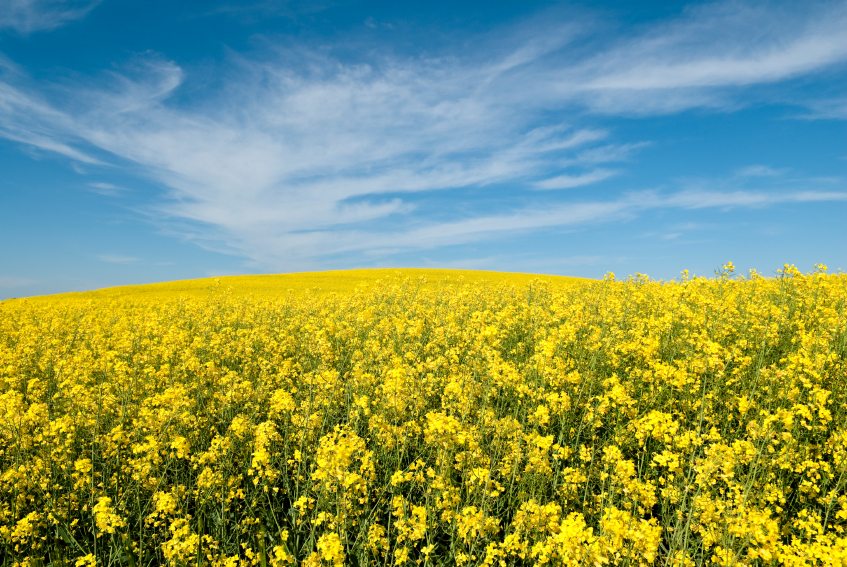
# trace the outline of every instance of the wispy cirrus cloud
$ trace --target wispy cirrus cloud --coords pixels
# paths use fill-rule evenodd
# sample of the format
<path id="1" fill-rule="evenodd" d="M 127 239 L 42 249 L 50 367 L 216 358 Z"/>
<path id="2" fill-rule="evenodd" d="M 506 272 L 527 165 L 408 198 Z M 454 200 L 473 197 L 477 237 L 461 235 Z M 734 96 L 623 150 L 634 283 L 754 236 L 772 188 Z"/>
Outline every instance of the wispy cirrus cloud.
<path id="1" fill-rule="evenodd" d="M 0 275 L 0 290 L 13 290 L 21 288 L 25 288 L 38 282 L 35 280 L 30 278 L 15 276 L 6 276 Z"/>
<path id="2" fill-rule="evenodd" d="M 789 80 L 844 62 L 847 57 L 847 4 L 840 2 L 813 2 L 802 4 L 771 2 L 747 3 L 735 0 L 687 7 L 680 18 L 653 26 L 570 69 L 565 70 L 550 82 L 560 92 L 572 92 L 576 83 L 585 103 L 598 112 L 644 114 L 674 112 L 690 108 L 734 106 L 741 103 L 736 95 L 739 89 Z"/>
<path id="3" fill-rule="evenodd" d="M 843 120 L 847 120 L 847 97 L 835 98 L 823 98 L 812 102 L 801 116 L 803 118 L 813 120 L 825 120 L 830 119 Z"/>
<path id="4" fill-rule="evenodd" d="M 50 103 L 43 98 L 35 86 L 31 85 L 21 69 L 0 54 L 0 136 L 33 148 L 60 155 L 75 161 L 88 164 L 103 164 L 76 146 L 83 141 L 75 133 L 77 126 L 67 109 Z"/>
<path id="5" fill-rule="evenodd" d="M 126 191 L 126 189 L 113 183 L 103 182 L 91 182 L 87 184 L 91 191 L 100 195 L 109 196 L 114 196 L 122 194 Z"/>
<path id="6" fill-rule="evenodd" d="M 113 73 L 76 85 L 32 85 L 15 73 L 0 74 L 0 136 L 87 164 L 131 164 L 166 189 L 166 196 L 149 207 L 174 230 L 202 245 L 237 254 L 271 269 L 297 269 L 321 265 L 322 259 L 349 252 L 390 253 L 397 250 L 445 246 L 522 231 L 605 222 L 659 208 L 747 207 L 826 200 L 843 201 L 842 193 L 804 189 L 776 194 L 734 190 L 580 197 L 578 201 L 550 203 L 548 189 L 599 188 L 639 152 L 649 149 L 649 140 L 624 140 L 594 122 L 594 114 L 664 114 L 694 108 L 728 109 L 744 104 L 743 89 L 818 73 L 847 60 L 845 4 L 816 4 L 802 9 L 788 3 L 766 7 L 727 2 L 689 9 L 674 21 L 656 24 L 623 38 L 608 38 L 590 23 L 505 31 L 497 46 L 484 44 L 463 53 L 389 55 L 336 58 L 326 51 L 281 46 L 253 56 L 234 56 L 222 66 L 220 88 L 188 99 L 174 96 L 193 76 L 172 60 L 148 59 L 119 75 Z M 511 187 L 504 209 L 494 215 L 474 205 L 486 202 L 486 188 Z M 437 209 L 438 193 L 454 196 L 451 211 Z"/>
<path id="7" fill-rule="evenodd" d="M 98 260 L 105 263 L 123 265 L 133 264 L 139 262 L 139 258 L 132 256 L 120 254 L 100 254 L 96 256 Z"/>
<path id="8" fill-rule="evenodd" d="M 763 191 L 745 190 L 726 191 L 686 190 L 670 192 L 636 191 L 614 199 L 572 202 L 552 207 L 525 207 L 502 214 L 487 215 L 428 225 L 417 228 L 378 235 L 343 231 L 339 233 L 317 231 L 302 235 L 300 245 L 313 246 L 317 243 L 328 255 L 372 249 L 390 245 L 391 249 L 427 249 L 479 241 L 490 238 L 554 227 L 567 229 L 632 218 L 649 211 L 664 210 L 676 210 L 760 208 L 789 203 L 847 202 L 847 187 L 840 191 L 789 190 L 776 193 Z M 284 249 L 286 242 L 280 241 L 279 246 Z"/>
<path id="9" fill-rule="evenodd" d="M 717 208 L 726 209 L 744 207 L 764 207 L 778 204 L 791 203 L 847 202 L 847 191 L 826 191 L 802 189 L 776 193 L 772 192 L 739 190 L 733 191 L 716 191 L 686 190 L 664 197 L 658 197 L 653 200 L 647 199 L 645 206 L 652 204 L 661 207 L 687 209 Z"/>
<path id="10" fill-rule="evenodd" d="M 0 5 L 0 31 L 4 28 L 11 29 L 22 34 L 28 34 L 38 31 L 44 31 L 57 28 L 82 18 L 99 4 L 101 0 L 4 0 Z"/>
<path id="11" fill-rule="evenodd" d="M 736 176 L 744 178 L 777 178 L 786 175 L 789 171 L 785 168 L 777 168 L 760 164 L 754 164 L 739 169 L 735 172 Z"/>
<path id="12" fill-rule="evenodd" d="M 250 21 L 272 17 L 295 19 L 305 15 L 312 14 L 324 11 L 336 5 L 346 3 L 342 0 L 242 0 L 240 1 L 226 1 L 218 3 L 209 9 L 206 15 L 220 15 L 235 16 L 243 20 Z"/>
<path id="13" fill-rule="evenodd" d="M 598 169 L 583 173 L 575 174 L 563 174 L 537 181 L 534 186 L 539 189 L 553 190 L 564 189 L 570 189 L 593 184 L 603 181 L 617 175 L 617 171 L 606 169 Z"/>

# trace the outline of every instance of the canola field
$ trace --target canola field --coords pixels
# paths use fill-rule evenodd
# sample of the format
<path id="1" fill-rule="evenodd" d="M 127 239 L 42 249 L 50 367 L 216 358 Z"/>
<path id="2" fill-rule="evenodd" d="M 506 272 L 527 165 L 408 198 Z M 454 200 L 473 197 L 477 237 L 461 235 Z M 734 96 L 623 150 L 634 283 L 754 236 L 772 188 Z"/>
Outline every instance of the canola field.
<path id="1" fill-rule="evenodd" d="M 0 555 L 3 565 L 296 565 L 318 566 L 361 565 L 847 565 L 847 276 L 785 268 L 775 277 L 737 276 L 729 264 L 716 277 L 657 282 L 642 277 L 596 281 L 477 272 L 424 271 L 366 271 L 203 280 L 0 302 Z"/>

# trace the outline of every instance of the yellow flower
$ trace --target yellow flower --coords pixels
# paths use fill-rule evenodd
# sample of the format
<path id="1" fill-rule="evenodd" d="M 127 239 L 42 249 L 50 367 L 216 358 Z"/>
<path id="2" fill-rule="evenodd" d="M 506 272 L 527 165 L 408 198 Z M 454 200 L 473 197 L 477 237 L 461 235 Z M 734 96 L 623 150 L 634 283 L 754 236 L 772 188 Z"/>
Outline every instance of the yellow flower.
<path id="1" fill-rule="evenodd" d="M 819 266 L 809 275 L 788 264 L 773 279 L 754 272 L 741 277 L 729 262 L 712 279 L 685 273 L 675 281 L 655 281 L 644 275 L 597 281 L 469 272 L 381 271 L 230 278 L 0 302 L 0 549 L 19 566 L 77 551 L 79 565 L 129 556 L 139 564 L 280 565 L 404 564 L 525 565 L 847 565 L 847 391 L 844 387 L 847 277 Z"/>
<path id="2" fill-rule="evenodd" d="M 112 500 L 108 497 L 104 496 L 99 498 L 92 510 L 97 528 L 101 533 L 114 534 L 116 530 L 126 526 L 125 521 L 119 516 L 115 512 L 112 506 Z"/>
<path id="3" fill-rule="evenodd" d="M 320 557 L 323 561 L 331 563 L 336 566 L 341 566 L 344 564 L 345 556 L 343 544 L 339 536 L 335 533 L 323 534 L 318 540 L 317 546 Z"/>
<path id="4" fill-rule="evenodd" d="M 74 563 L 75 567 L 96 567 L 96 557 L 92 554 L 88 554 L 77 559 L 76 559 Z"/>

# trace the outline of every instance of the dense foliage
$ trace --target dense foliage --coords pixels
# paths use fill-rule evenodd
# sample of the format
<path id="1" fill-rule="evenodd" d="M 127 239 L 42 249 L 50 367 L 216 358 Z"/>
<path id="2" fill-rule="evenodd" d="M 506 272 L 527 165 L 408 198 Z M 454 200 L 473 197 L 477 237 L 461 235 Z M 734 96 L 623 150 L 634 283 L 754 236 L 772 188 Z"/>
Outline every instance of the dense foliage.
<path id="1" fill-rule="evenodd" d="M 6 564 L 147 565 L 159 564 L 274 565 L 410 564 L 559 565 L 847 565 L 847 276 L 802 274 L 789 265 L 777 278 L 735 277 L 730 265 L 718 276 L 661 283 L 647 280 L 557 283 L 548 281 L 444 282 L 420 275 L 385 278 L 382 284 L 332 293 L 241 294 L 224 283 L 193 293 L 124 294 L 111 297 L 69 296 L 0 302 L 0 553 Z"/>

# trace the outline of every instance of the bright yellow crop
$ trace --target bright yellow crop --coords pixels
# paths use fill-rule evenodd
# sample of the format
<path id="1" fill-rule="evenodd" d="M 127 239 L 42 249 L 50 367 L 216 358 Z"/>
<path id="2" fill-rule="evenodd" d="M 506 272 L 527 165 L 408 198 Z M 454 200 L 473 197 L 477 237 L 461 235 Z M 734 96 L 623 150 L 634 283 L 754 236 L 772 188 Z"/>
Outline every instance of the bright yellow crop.
<path id="1" fill-rule="evenodd" d="M 0 306 L 0 564 L 152 565 L 342 565 L 346 564 L 573 565 L 847 565 L 847 277 L 785 269 L 779 278 L 733 278 L 730 266 L 716 279 L 593 281 L 473 272 L 387 270 L 203 280 L 2 302 Z"/>

